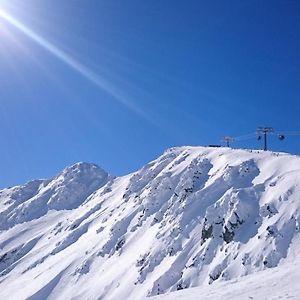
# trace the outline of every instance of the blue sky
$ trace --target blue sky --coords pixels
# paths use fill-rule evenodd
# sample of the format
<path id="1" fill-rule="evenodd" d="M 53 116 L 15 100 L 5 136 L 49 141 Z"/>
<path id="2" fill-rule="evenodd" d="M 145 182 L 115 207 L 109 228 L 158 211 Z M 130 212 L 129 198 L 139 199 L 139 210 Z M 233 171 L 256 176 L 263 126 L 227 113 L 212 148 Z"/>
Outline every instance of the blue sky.
<path id="1" fill-rule="evenodd" d="M 26 0 L 0 0 L 0 8 L 78 63 L 84 70 L 97 79 L 97 84 L 51 53 L 7 21 L 0 17 L 0 130 L 1 137 L 0 158 L 0 187 L 23 183 L 31 179 L 50 177 L 66 166 L 78 161 L 94 162 L 116 175 L 122 175 L 135 170 L 160 154 L 167 148 L 173 146 L 218 144 L 223 135 L 239 136 L 255 132 L 256 126 L 272 126 L 279 131 L 300 131 L 299 119 L 300 79 L 300 2 L 296 0 L 252 1 L 155 0 L 151 1 L 129 0 Z M 284 142 L 279 142 L 274 135 L 270 140 L 270 145 L 273 150 L 300 153 L 300 136 L 288 136 Z M 260 148 L 261 144 L 254 139 L 235 143 L 234 147 Z"/>

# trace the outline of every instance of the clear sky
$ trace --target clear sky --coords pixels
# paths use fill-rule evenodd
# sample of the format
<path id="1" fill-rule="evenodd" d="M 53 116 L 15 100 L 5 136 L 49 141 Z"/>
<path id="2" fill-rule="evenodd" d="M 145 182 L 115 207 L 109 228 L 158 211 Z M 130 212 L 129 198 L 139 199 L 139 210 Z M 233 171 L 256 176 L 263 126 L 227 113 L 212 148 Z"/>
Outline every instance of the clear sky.
<path id="1" fill-rule="evenodd" d="M 0 0 L 0 187 L 15 185 L 32 179 L 50 177 L 66 166 L 78 161 L 94 162 L 116 175 L 122 175 L 135 170 L 162 153 L 166 148 L 174 146 L 218 144 L 223 135 L 241 136 L 255 131 L 257 126 L 272 126 L 279 131 L 300 131 L 300 0 L 234 0 L 230 1 L 174 0 L 41 0 Z M 300 136 L 290 136 L 280 143 L 274 135 L 270 140 L 271 149 L 300 153 Z M 252 140 L 236 142 L 233 147 L 260 148 L 261 144 L 254 138 Z"/>

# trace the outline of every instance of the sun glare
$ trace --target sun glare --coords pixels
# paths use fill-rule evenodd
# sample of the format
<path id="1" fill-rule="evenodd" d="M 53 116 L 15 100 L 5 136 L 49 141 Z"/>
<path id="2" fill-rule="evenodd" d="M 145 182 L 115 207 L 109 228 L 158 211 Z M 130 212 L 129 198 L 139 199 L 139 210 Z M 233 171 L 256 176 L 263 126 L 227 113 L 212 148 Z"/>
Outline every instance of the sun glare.
<path id="1" fill-rule="evenodd" d="M 115 86 L 100 75 L 81 63 L 72 56 L 57 47 L 52 43 L 34 31 L 11 15 L 5 10 L 0 8 L 0 22 L 4 21 L 15 28 L 33 41 L 40 46 L 45 50 L 67 65 L 72 69 L 104 91 L 111 96 L 116 100 L 124 105 L 136 113 L 151 122 L 145 112 L 128 100 L 124 93 Z"/>

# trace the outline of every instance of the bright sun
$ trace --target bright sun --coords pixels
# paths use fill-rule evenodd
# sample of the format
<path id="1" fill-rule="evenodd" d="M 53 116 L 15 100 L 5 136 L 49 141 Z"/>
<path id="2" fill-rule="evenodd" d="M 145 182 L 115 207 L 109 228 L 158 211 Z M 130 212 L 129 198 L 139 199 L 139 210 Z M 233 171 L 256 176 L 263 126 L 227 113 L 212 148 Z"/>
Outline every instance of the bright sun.
<path id="1" fill-rule="evenodd" d="M 147 117 L 142 110 L 131 102 L 121 90 L 112 83 L 102 76 L 83 64 L 75 58 L 56 46 L 55 44 L 51 42 L 46 38 L 29 27 L 12 15 L 10 13 L 8 10 L 1 8 L 5 2 L 0 0 L 0 33 L 1 31 L 1 23 L 8 24 L 16 29 L 20 32 L 25 36 L 48 52 L 62 62 L 78 73 L 86 79 L 94 84 L 99 88 L 112 96 L 115 100 L 129 108 L 136 113 L 146 118 Z M 1 43 L 1 35 L 0 37 L 0 45 Z"/>

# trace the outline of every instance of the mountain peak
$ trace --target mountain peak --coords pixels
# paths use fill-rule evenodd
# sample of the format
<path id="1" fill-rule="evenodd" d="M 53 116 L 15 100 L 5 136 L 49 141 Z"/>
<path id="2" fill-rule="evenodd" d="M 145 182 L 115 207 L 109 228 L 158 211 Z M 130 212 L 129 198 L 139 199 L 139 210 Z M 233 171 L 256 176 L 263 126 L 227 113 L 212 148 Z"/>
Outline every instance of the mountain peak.
<path id="1" fill-rule="evenodd" d="M 102 182 L 106 180 L 111 177 L 111 175 L 103 169 L 97 165 L 95 164 L 84 162 L 79 162 L 67 167 L 59 174 L 54 178 L 54 180 L 58 180 L 59 182 L 63 181 L 67 184 L 71 181 L 79 182 L 82 183 L 86 183 L 91 181 L 92 180 L 98 182 Z"/>
<path id="2" fill-rule="evenodd" d="M 134 173 L 115 179 L 94 164 L 79 163 L 67 168 L 51 180 L 34 186 L 30 193 L 20 201 L 14 202 L 0 216 L 0 246 L 4 254 L 0 261 L 0 291 L 1 298 L 18 296 L 22 290 L 21 298 L 39 297 L 69 299 L 73 298 L 138 299 L 181 289 L 234 279 L 262 270 L 273 268 L 297 256 L 297 241 L 300 229 L 300 211 L 299 194 L 300 158 L 296 156 L 256 150 L 233 150 L 228 148 L 190 147 L 170 148 L 161 156 Z M 0 195 L 0 203 L 6 203 L 12 197 L 7 190 Z M 35 278 L 39 273 L 39 280 L 25 290 L 20 288 Z"/>
<path id="3" fill-rule="evenodd" d="M 80 161 L 82 162 L 78 162 L 70 166 L 66 167 L 63 171 L 63 172 L 82 171 L 87 171 L 94 170 L 101 171 L 105 173 L 107 173 L 106 171 L 101 168 L 101 167 L 93 163 L 91 163 Z"/>
<path id="4" fill-rule="evenodd" d="M 22 186 L 11 188 L 6 190 L 5 195 L 6 200 L 1 201 L 2 209 L 0 223 L 0 228 L 7 228 L 19 223 L 27 222 L 34 219 L 39 218 L 44 215 L 50 210 L 68 210 L 76 208 L 84 202 L 87 198 L 90 195 L 108 182 L 113 177 L 97 165 L 83 162 L 79 162 L 64 169 L 61 173 L 49 180 L 39 180 L 30 182 Z"/>

